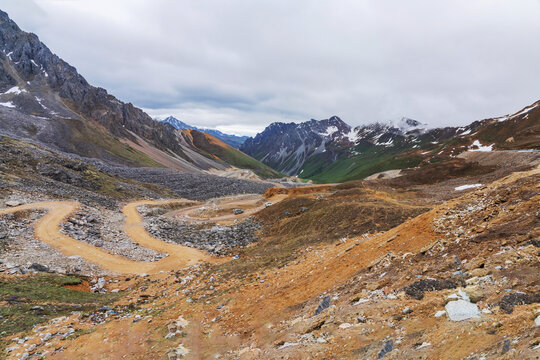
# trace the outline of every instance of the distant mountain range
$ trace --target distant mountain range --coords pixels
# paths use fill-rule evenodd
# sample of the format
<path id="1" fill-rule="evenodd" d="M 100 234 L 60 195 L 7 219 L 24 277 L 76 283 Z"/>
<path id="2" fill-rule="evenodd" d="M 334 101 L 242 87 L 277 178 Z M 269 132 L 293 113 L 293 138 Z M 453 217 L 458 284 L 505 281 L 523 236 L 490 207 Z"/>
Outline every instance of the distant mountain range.
<path id="1" fill-rule="evenodd" d="M 324 183 L 361 179 L 375 173 L 388 170 L 414 167 L 425 162 L 433 162 L 454 157 L 465 150 L 472 149 L 486 150 L 493 149 L 509 150 L 516 149 L 540 149 L 540 101 L 510 116 L 481 120 L 462 127 L 430 128 L 416 120 L 407 118 L 385 123 L 378 122 L 353 128 L 336 116 L 322 120 L 312 120 L 298 124 L 277 122 L 270 125 L 261 133 L 247 140 L 240 146 L 240 150 L 273 168 L 289 175 L 296 175 L 302 178 Z"/>
<path id="2" fill-rule="evenodd" d="M 94 158 L 116 165 L 155 167 L 167 167 L 189 172 L 197 172 L 214 169 L 224 170 L 232 166 L 249 169 L 263 176 L 276 177 L 280 174 L 237 150 L 208 135 L 199 136 L 195 131 L 188 136 L 168 123 L 155 121 L 143 111 L 129 103 L 123 103 L 104 89 L 91 86 L 73 67 L 54 54 L 33 34 L 22 31 L 4 12 L 0 11 L 0 135 L 35 142 L 50 149 L 89 158 Z M 191 141 L 192 138 L 202 139 L 206 141 Z"/>
<path id="3" fill-rule="evenodd" d="M 323 120 L 313 120 L 299 124 L 291 123 L 273 123 L 254 138 L 248 138 L 239 146 L 244 138 L 207 129 L 197 129 L 171 117 L 166 121 L 155 121 L 143 111 L 129 103 L 120 101 L 104 89 L 92 86 L 73 67 L 54 54 L 33 34 L 22 31 L 5 13 L 0 11 L 0 135 L 37 143 L 53 150 L 101 160 L 110 164 L 138 167 L 166 167 L 194 173 L 209 170 L 224 170 L 230 167 L 249 169 L 264 177 L 280 177 L 280 172 L 319 182 L 338 182 L 359 179 L 381 171 L 411 167 L 451 158 L 468 149 L 487 150 L 491 149 L 518 150 L 540 148 L 540 101 L 512 115 L 473 122 L 467 126 L 430 129 L 416 120 L 404 118 L 395 122 L 370 124 L 353 128 L 336 116 Z"/>
<path id="4" fill-rule="evenodd" d="M 162 120 L 157 120 L 159 121 L 170 124 L 176 129 L 191 129 L 196 130 L 207 133 L 221 140 L 231 146 L 237 148 L 239 148 L 244 141 L 250 137 L 246 136 L 239 136 L 230 134 L 222 133 L 221 131 L 213 129 L 201 128 L 189 125 L 178 119 L 172 116 L 170 116 Z"/>

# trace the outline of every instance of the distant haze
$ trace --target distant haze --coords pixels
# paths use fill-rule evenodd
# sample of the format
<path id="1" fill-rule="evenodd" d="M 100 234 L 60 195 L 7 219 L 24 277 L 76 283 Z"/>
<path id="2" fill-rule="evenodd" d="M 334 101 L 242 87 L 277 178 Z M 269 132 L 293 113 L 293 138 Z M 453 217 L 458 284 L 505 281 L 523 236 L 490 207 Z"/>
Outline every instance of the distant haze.
<path id="1" fill-rule="evenodd" d="M 120 1 L 0 0 L 0 7 L 24 30 L 36 33 L 51 50 L 74 66 L 93 85 L 102 87 L 122 100 L 143 108 L 153 117 L 174 116 L 189 124 L 240 134 L 252 135 L 274 121 L 295 122 L 339 116 L 352 126 L 407 116 L 435 126 L 463 124 L 516 111 L 540 98 L 540 0 L 505 1 L 501 0 L 425 1 L 410 0 L 336 1 L 269 0 L 187 1 L 174 0 Z"/>

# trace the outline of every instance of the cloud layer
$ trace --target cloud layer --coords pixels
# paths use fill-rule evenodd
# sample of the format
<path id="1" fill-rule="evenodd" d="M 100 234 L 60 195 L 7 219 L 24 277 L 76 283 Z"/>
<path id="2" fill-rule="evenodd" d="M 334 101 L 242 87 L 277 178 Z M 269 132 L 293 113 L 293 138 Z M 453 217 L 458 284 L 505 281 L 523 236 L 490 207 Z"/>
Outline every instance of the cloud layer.
<path id="1" fill-rule="evenodd" d="M 540 47 L 535 45 L 540 37 L 540 2 L 535 0 L 510 1 L 488 0 L 442 2 L 425 0 L 320 1 L 250 0 L 208 1 L 158 0 L 146 1 L 122 0 L 64 1 L 53 0 L 15 1 L 0 1 L 0 8 L 5 11 L 25 30 L 34 32 L 57 54 L 76 67 L 90 83 L 106 88 L 109 92 L 146 110 L 150 115 L 163 117 L 172 114 L 189 123 L 238 133 L 253 134 L 274 121 L 300 121 L 337 115 L 352 125 L 407 116 L 435 125 L 460 125 L 479 119 L 514 112 L 540 98 Z"/>

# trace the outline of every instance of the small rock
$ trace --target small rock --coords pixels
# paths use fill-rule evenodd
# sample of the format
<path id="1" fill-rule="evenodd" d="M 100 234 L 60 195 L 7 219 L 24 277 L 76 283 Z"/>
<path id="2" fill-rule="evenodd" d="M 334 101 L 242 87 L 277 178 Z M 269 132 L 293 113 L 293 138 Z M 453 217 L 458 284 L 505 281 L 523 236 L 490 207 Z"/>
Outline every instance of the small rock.
<path id="1" fill-rule="evenodd" d="M 13 207 L 15 207 L 21 205 L 21 202 L 16 200 L 5 201 L 6 206 Z"/>
<path id="2" fill-rule="evenodd" d="M 393 340 L 389 340 L 387 341 L 386 341 L 382 348 L 377 357 L 377 359 L 382 359 L 385 355 L 393 350 Z"/>
<path id="3" fill-rule="evenodd" d="M 330 305 L 330 296 L 325 296 L 317 308 L 314 315 L 319 315 L 323 310 L 327 309 Z"/>
<path id="4" fill-rule="evenodd" d="M 412 309 L 409 308 L 411 307 L 407 307 L 402 310 L 402 314 L 405 315 L 412 313 Z"/>
<path id="5" fill-rule="evenodd" d="M 535 326 L 540 327 L 540 315 L 538 315 L 535 320 Z"/>
<path id="6" fill-rule="evenodd" d="M 506 339 L 503 344 L 502 352 L 503 354 L 509 351 L 510 350 L 510 346 L 511 344 L 509 339 Z"/>
<path id="7" fill-rule="evenodd" d="M 343 323 L 339 325 L 339 328 L 342 329 L 347 329 L 353 326 L 349 323 Z"/>

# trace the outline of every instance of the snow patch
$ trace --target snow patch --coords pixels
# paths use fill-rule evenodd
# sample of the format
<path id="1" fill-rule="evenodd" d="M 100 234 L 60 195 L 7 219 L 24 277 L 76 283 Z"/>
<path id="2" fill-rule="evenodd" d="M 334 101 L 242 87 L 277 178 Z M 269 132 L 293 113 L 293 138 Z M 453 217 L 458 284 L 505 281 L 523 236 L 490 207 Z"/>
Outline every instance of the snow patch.
<path id="1" fill-rule="evenodd" d="M 464 185 L 456 187 L 455 190 L 455 191 L 459 191 L 467 189 L 474 188 L 482 186 L 482 184 L 467 184 L 469 185 Z"/>
<path id="2" fill-rule="evenodd" d="M 538 107 L 538 103 L 536 103 L 532 105 L 528 107 L 527 107 L 521 111 L 509 117 L 511 119 L 521 115 L 525 114 L 529 112 L 535 108 Z"/>
<path id="3" fill-rule="evenodd" d="M 4 94 L 15 94 L 17 95 L 24 92 L 28 92 L 24 89 L 22 89 L 17 86 L 15 86 L 7 90 Z"/>
<path id="4" fill-rule="evenodd" d="M 324 133 L 319 133 L 319 135 L 325 136 L 329 136 L 338 131 L 338 128 L 335 126 L 329 126 L 326 130 L 326 132 Z"/>
<path id="5" fill-rule="evenodd" d="M 10 108 L 14 108 L 17 106 L 10 101 L 8 102 L 0 102 L 0 106 L 8 107 Z"/>
<path id="6" fill-rule="evenodd" d="M 391 139 L 386 142 L 378 142 L 377 140 L 376 144 L 381 146 L 385 146 L 388 147 L 393 146 L 393 139 Z"/>
<path id="7" fill-rule="evenodd" d="M 469 148 L 469 152 L 470 151 L 490 152 L 494 150 L 493 149 L 494 144 L 492 144 L 488 146 L 484 146 L 477 140 L 475 140 L 471 145 Z M 475 146 L 479 148 L 478 149 L 474 149 L 471 147 Z"/>

